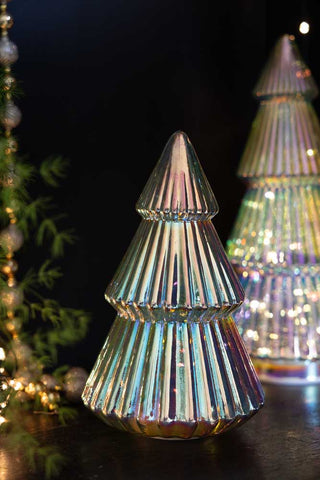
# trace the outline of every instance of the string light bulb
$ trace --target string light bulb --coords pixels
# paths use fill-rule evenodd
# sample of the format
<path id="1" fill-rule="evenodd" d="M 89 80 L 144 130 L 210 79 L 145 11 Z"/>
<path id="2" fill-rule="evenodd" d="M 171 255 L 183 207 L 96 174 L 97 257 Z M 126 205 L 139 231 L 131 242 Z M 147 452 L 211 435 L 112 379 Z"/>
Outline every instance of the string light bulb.
<path id="1" fill-rule="evenodd" d="M 305 21 L 302 21 L 299 26 L 299 29 L 300 33 L 304 35 L 305 34 L 309 33 L 310 27 L 309 23 Z"/>
<path id="2" fill-rule="evenodd" d="M 4 349 L 1 347 L 0 348 L 0 361 L 4 361 L 6 357 Z"/>

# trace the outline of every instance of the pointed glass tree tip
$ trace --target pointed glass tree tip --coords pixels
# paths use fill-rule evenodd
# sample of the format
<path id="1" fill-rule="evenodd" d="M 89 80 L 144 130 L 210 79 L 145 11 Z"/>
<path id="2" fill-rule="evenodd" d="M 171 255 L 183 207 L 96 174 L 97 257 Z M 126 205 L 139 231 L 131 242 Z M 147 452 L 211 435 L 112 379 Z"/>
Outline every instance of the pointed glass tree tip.
<path id="1" fill-rule="evenodd" d="M 144 219 L 175 221 L 183 220 L 196 221 L 212 218 L 218 212 L 219 208 L 209 183 L 201 166 L 195 151 L 187 135 L 181 131 L 176 131 L 169 139 L 136 205 L 137 210 Z"/>
<path id="2" fill-rule="evenodd" d="M 278 39 L 272 51 L 260 78 L 253 91 L 254 96 L 261 98 L 276 96 L 294 95 L 298 96 L 300 95 L 312 98 L 316 97 L 318 93 L 318 89 L 311 74 L 310 70 L 302 58 L 293 35 L 285 34 Z"/>

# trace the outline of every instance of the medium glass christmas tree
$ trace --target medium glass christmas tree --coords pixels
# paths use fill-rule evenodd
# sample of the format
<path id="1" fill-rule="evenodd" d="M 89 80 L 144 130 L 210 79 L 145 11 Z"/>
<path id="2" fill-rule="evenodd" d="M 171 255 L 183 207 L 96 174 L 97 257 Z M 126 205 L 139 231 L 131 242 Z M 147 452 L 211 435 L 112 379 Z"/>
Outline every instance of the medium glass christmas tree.
<path id="1" fill-rule="evenodd" d="M 262 406 L 263 394 L 260 384 L 231 314 L 243 302 L 243 293 L 240 283 L 229 262 L 210 219 L 218 212 L 217 203 L 188 137 L 183 132 L 177 132 L 169 140 L 137 204 L 137 209 L 143 220 L 126 254 L 106 292 L 106 299 L 117 309 L 117 316 L 104 346 L 89 378 L 83 394 L 84 403 L 110 425 L 125 430 L 153 437 L 186 439 L 218 434 L 246 420 Z"/>
<path id="2" fill-rule="evenodd" d="M 318 93 L 309 69 L 302 60 L 292 36 L 284 35 L 278 41 L 254 91 L 255 96 L 261 101 L 237 174 L 249 184 L 228 243 L 228 253 L 240 276 L 246 295 L 246 300 L 236 316 L 241 333 L 261 378 L 266 381 L 288 383 L 307 383 L 320 381 L 320 153 L 320 125 L 311 101 Z"/>

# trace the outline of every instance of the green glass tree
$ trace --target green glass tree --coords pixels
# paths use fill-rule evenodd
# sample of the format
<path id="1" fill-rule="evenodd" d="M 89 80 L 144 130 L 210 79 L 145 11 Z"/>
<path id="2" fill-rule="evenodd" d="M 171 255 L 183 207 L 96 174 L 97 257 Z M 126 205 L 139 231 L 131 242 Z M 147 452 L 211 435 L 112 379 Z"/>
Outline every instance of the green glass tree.
<path id="1" fill-rule="evenodd" d="M 211 220 L 218 211 L 217 203 L 188 137 L 182 132 L 176 132 L 169 140 L 136 206 L 137 210 L 142 217 L 142 222 L 126 254 L 106 292 L 106 299 L 117 309 L 117 317 L 89 378 L 83 394 L 84 403 L 110 425 L 128 431 L 153 437 L 186 439 L 218 434 L 245 421 L 263 405 L 263 392 L 231 314 L 243 302 L 243 291 L 222 247 Z"/>
<path id="2" fill-rule="evenodd" d="M 248 187 L 228 243 L 228 253 L 239 275 L 246 294 L 244 305 L 236 314 L 238 326 L 262 380 L 278 383 L 311 383 L 320 381 L 320 160 L 320 125 L 311 101 L 317 94 L 317 89 L 309 69 L 303 61 L 292 36 L 284 35 L 278 40 L 253 94 L 261 101 L 237 174 L 246 181 Z"/>

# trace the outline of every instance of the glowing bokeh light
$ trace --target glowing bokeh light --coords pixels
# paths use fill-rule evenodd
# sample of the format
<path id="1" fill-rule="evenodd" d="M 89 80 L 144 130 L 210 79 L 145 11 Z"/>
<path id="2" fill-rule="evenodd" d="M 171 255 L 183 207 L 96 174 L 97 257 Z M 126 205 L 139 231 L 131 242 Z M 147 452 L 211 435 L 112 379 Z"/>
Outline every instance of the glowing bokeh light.
<path id="1" fill-rule="evenodd" d="M 302 21 L 299 26 L 299 30 L 301 34 L 307 34 L 309 31 L 310 30 L 310 26 L 308 22 L 304 21 Z"/>

